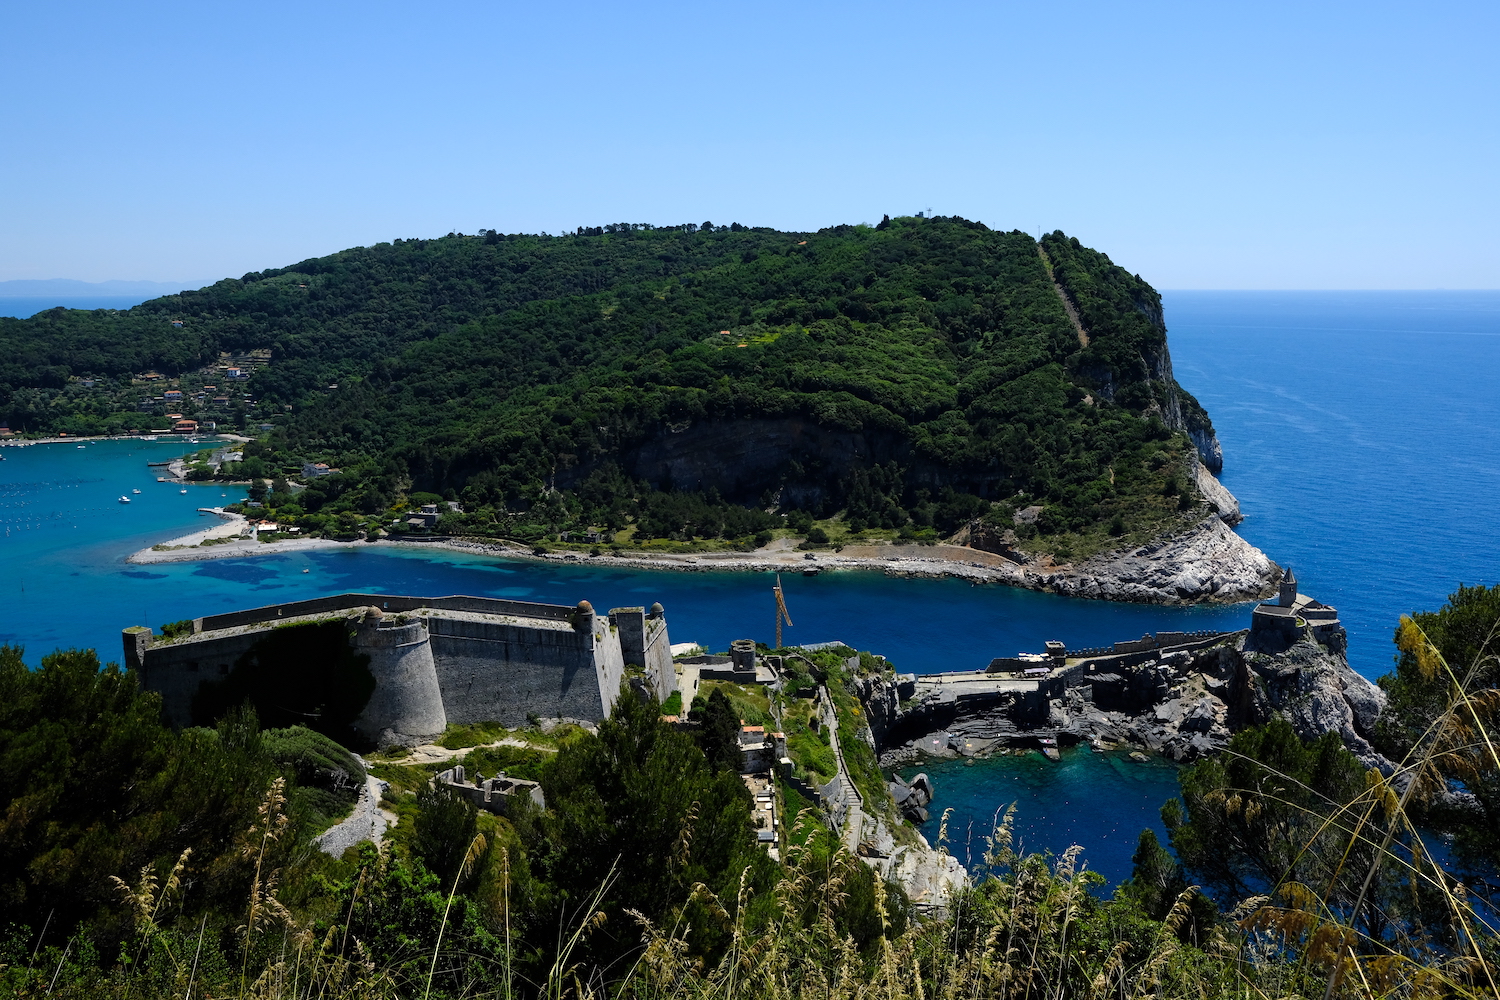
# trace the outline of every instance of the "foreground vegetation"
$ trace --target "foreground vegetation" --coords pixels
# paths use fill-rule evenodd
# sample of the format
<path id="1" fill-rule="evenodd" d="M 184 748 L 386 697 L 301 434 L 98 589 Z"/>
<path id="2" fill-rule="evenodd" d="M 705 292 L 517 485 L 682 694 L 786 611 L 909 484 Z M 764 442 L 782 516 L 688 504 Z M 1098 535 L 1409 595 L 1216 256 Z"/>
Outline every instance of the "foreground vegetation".
<path id="1" fill-rule="evenodd" d="M 617 538 L 762 545 L 794 515 L 838 521 L 852 537 L 871 530 L 931 541 L 989 512 L 1004 527 L 1089 552 L 1125 535 L 1150 535 L 1198 504 L 1185 430 L 1212 431 L 1205 413 L 1171 376 L 1159 295 L 1143 281 L 1059 232 L 1037 240 L 958 218 L 905 218 L 799 234 L 735 226 L 606 226 L 563 237 L 495 234 L 395 241 L 243 276 L 120 311 L 51 310 L 27 320 L 0 319 L 0 417 L 18 432 L 105 432 L 168 426 L 168 409 L 263 437 L 221 474 L 271 484 L 266 511 L 306 531 L 350 535 L 385 529 L 424 495 L 452 503 L 437 530 L 539 543 L 576 530 Z M 725 459 L 721 442 L 779 438 L 787 441 L 752 459 Z M 340 471 L 303 490 L 276 488 L 319 460 Z M 1009 515 L 1034 505 L 1040 516 L 1014 523 Z M 1082 329 L 1068 318 L 1058 288 L 1076 309 Z"/>
<path id="2" fill-rule="evenodd" d="M 358 762 L 310 730 L 260 731 L 252 714 L 234 710 L 214 728 L 172 732 L 158 722 L 156 696 L 137 691 L 134 678 L 79 652 L 56 652 L 30 673 L 14 648 L 0 647 L 0 891 L 6 923 L 0 942 L 0 989 L 17 996 L 531 997 L 926 998 L 939 997 L 1493 997 L 1497 943 L 1483 877 L 1456 877 L 1429 853 L 1419 829 L 1452 831 L 1474 870 L 1494 871 L 1484 787 L 1500 774 L 1494 734 L 1494 641 L 1500 628 L 1500 588 L 1461 588 L 1442 610 L 1402 620 L 1387 740 L 1406 740 L 1394 775 L 1367 771 L 1331 737 L 1304 744 L 1282 720 L 1237 735 L 1226 753 L 1183 771 L 1181 796 L 1163 808 L 1172 851 L 1144 832 L 1131 878 L 1108 894 L 1079 847 L 1057 857 L 1017 856 L 1005 814 L 972 885 L 937 915 L 917 916 L 903 894 L 842 848 L 811 811 L 798 815 L 778 865 L 752 845 L 748 795 L 724 753 L 737 695 L 719 688 L 693 708 L 704 720 L 696 735 L 660 721 L 655 706 L 627 696 L 597 734 L 572 729 L 533 747 L 472 748 L 473 765 L 521 769 L 541 779 L 549 806 L 493 817 L 429 787 L 426 771 L 391 753 L 374 766 L 393 783 L 386 805 L 401 817 L 382 850 L 366 844 L 337 859 L 307 847 Z M 481 728 L 449 734 L 459 748 L 497 735 Z M 809 659 L 806 678 L 840 679 Z M 1473 789 L 1478 805 L 1452 796 Z"/>

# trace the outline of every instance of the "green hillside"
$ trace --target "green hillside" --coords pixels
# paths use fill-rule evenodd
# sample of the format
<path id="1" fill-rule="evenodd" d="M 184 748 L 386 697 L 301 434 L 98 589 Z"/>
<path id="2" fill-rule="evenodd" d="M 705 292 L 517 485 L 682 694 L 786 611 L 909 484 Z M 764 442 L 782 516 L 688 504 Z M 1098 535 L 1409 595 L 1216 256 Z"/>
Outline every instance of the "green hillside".
<path id="1" fill-rule="evenodd" d="M 310 530 L 353 529 L 424 492 L 462 503 L 442 528 L 535 540 L 570 528 L 633 529 L 633 537 L 735 538 L 781 527 L 788 511 L 824 519 L 841 511 L 847 528 L 932 537 L 986 512 L 1010 522 L 996 502 L 1045 507 L 1036 529 L 1087 547 L 1185 515 L 1199 502 L 1186 467 L 1189 429 L 1212 431 L 1200 406 L 1173 381 L 1159 296 L 1149 285 L 1059 232 L 1037 240 L 957 218 L 903 218 L 802 234 L 733 226 L 608 226 L 559 237 L 485 233 L 368 246 L 156 300 L 127 311 L 54 309 L 27 320 L 0 320 L 0 395 L 12 430 L 85 433 L 165 427 L 167 409 L 229 428 L 273 427 L 236 472 L 273 478 L 307 460 L 344 469 L 297 496 L 271 494 Z M 231 385 L 223 376 L 236 363 L 251 376 Z M 180 402 L 155 398 L 168 383 L 184 393 Z M 1075 307 L 1081 330 L 1066 313 L 1059 288 Z"/>

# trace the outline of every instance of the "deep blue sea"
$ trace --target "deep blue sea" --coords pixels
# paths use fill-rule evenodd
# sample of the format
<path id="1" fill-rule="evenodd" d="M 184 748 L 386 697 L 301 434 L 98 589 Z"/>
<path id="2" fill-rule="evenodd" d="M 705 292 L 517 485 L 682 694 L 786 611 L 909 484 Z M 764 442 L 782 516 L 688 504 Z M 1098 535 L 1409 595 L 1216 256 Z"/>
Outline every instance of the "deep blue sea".
<path id="1" fill-rule="evenodd" d="M 1350 634 L 1350 662 L 1369 677 L 1390 669 L 1392 631 L 1401 612 L 1438 607 L 1458 583 L 1496 583 L 1500 572 L 1500 292 L 1342 293 L 1177 292 L 1164 295 L 1177 379 L 1204 402 L 1226 451 L 1223 480 L 1247 511 L 1241 533 L 1279 562 L 1294 566 L 1305 591 L 1339 607 Z M 184 443 L 120 441 L 0 449 L 0 585 L 8 613 L 0 617 L 0 642 L 25 644 L 29 663 L 58 646 L 92 646 L 118 660 L 120 629 L 348 590 L 435 595 L 462 593 L 611 606 L 663 602 L 674 641 L 695 640 L 722 650 L 733 637 L 771 638 L 774 628 L 770 576 L 732 573 L 665 574 L 608 567 L 606 559 L 565 567 L 436 553 L 362 549 L 147 567 L 125 565 L 128 552 L 203 526 L 196 510 L 240 497 L 213 485 L 179 489 L 158 483 L 147 464 L 190 449 Z M 787 642 L 839 640 L 886 655 L 901 670 L 969 669 L 1055 638 L 1091 646 L 1156 630 L 1242 626 L 1249 607 L 1176 609 L 1089 602 L 959 582 L 888 579 L 876 573 L 837 573 L 784 580 L 793 621 Z M 1038 757 L 928 766 L 938 788 L 934 816 L 953 806 L 949 837 L 960 856 L 960 830 L 977 846 L 999 807 L 1018 800 L 1017 838 L 1030 849 L 1060 851 L 1078 841 L 1090 865 L 1113 879 L 1125 877 L 1138 832 L 1177 789 L 1170 767 L 1132 765 L 1118 756 L 1081 753 L 1052 766 Z"/>
<path id="2" fill-rule="evenodd" d="M 59 306 L 75 309 L 113 309 L 122 310 L 131 308 L 156 296 L 144 294 L 112 296 L 87 295 L 81 296 L 58 295 L 46 296 L 0 296 L 0 317 L 28 318 L 39 312 Z"/>

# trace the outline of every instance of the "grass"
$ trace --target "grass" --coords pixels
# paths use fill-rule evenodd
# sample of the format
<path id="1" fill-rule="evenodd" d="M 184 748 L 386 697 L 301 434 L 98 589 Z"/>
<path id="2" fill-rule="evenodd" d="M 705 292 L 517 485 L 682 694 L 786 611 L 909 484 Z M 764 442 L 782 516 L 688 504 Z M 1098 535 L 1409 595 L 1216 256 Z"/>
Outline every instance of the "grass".
<path id="1" fill-rule="evenodd" d="M 463 749 L 481 744 L 494 742 L 510 735 L 510 731 L 503 724 L 496 722 L 481 722 L 466 724 L 450 724 L 435 742 L 438 745 L 451 750 Z"/>
<path id="2" fill-rule="evenodd" d="M 744 723 L 748 725 L 775 725 L 771 713 L 770 697 L 764 687 L 752 684 L 740 685 L 729 681 L 715 680 L 703 680 L 700 685 L 699 695 L 707 699 L 714 689 L 721 690 Z"/>

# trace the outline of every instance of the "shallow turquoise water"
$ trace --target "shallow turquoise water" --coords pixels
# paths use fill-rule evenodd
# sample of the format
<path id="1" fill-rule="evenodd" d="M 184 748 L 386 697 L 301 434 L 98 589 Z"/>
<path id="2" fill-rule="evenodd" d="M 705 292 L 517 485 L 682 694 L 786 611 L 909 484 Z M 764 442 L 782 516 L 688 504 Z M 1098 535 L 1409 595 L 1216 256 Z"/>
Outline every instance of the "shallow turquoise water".
<path id="1" fill-rule="evenodd" d="M 1094 753 L 1085 747 L 1060 750 L 1061 762 L 1051 762 L 1036 751 L 985 760 L 935 760 L 899 770 L 906 780 L 923 771 L 932 780 L 936 797 L 929 820 L 920 830 L 931 844 L 938 844 L 943 810 L 953 808 L 947 831 L 949 852 L 968 866 L 980 863 L 987 848 L 985 841 L 1012 802 L 1017 803 L 1013 848 L 1021 853 L 1048 852 L 1059 854 L 1072 844 L 1085 845 L 1084 861 L 1090 869 L 1101 872 L 1113 882 L 1128 875 L 1140 832 L 1148 826 L 1156 829 L 1163 843 L 1167 839 L 1158 814 L 1161 803 L 1178 793 L 1177 768 L 1157 757 L 1146 763 L 1133 762 L 1122 752 Z"/>
<path id="2" fill-rule="evenodd" d="M 1439 606 L 1458 583 L 1496 583 L 1500 572 L 1500 293 L 1192 293 L 1165 295 L 1176 375 L 1210 410 L 1226 453 L 1224 480 L 1247 510 L 1242 533 L 1276 560 L 1294 565 L 1306 591 L 1339 607 L 1350 634 L 1350 660 L 1369 677 L 1390 669 L 1390 634 L 1400 613 Z M 737 637 L 772 638 L 771 577 L 730 573 L 675 574 L 611 568 L 599 562 L 562 566 L 423 552 L 360 549 L 149 567 L 124 565 L 127 553 L 207 524 L 194 510 L 239 498 L 215 486 L 168 488 L 144 464 L 191 449 L 183 443 L 106 442 L 0 449 L 0 587 L 7 613 L 0 617 L 0 641 L 25 644 L 29 663 L 58 646 L 97 646 L 108 659 L 119 658 L 119 629 L 348 590 L 429 595 L 464 593 L 612 607 L 663 601 L 675 641 L 696 640 L 720 649 Z M 837 639 L 885 654 L 901 669 L 921 672 L 979 667 L 995 656 L 1039 648 L 1049 638 L 1090 646 L 1156 629 L 1235 628 L 1248 621 L 1248 607 L 1172 609 L 1088 602 L 953 581 L 902 581 L 871 572 L 784 579 L 795 627 L 786 632 L 789 643 Z M 1136 837 L 1175 788 L 1171 770 L 1085 756 L 1061 765 L 1007 757 L 969 767 L 934 763 L 938 792 L 934 812 L 956 808 L 950 831 L 986 831 L 996 808 L 1019 799 L 1018 837 L 1028 848 L 1060 852 L 1075 841 L 1087 846 L 1090 865 L 1113 879 L 1127 875 Z M 134 486 L 144 492 L 126 507 L 115 500 Z"/>

